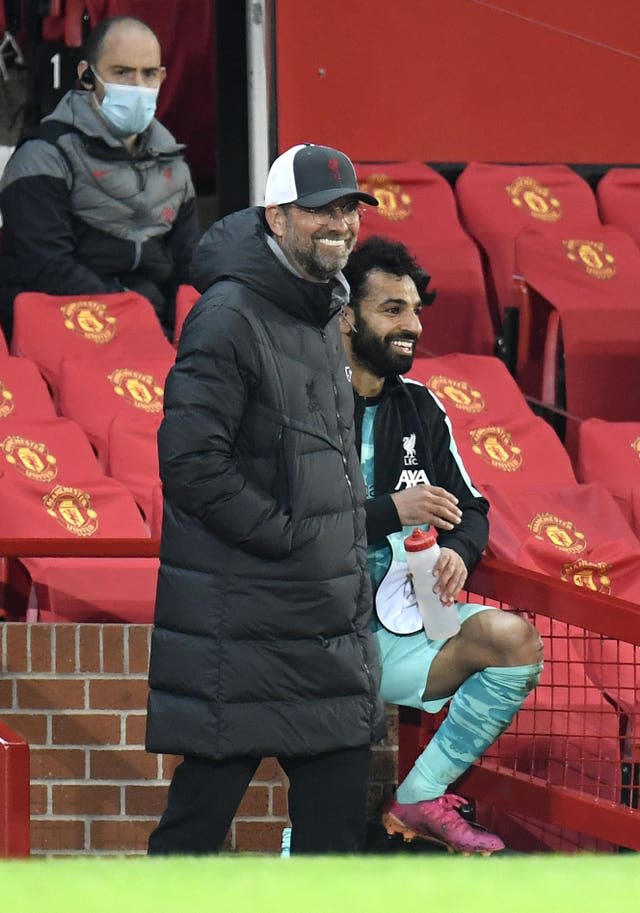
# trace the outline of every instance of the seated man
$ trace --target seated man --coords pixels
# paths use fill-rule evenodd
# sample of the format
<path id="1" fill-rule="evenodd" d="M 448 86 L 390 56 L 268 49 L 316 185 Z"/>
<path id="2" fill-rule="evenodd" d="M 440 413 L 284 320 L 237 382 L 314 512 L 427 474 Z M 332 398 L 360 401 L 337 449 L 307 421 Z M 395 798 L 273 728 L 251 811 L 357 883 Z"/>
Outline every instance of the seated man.
<path id="1" fill-rule="evenodd" d="M 520 616 L 479 605 L 456 603 L 461 631 L 446 641 L 429 640 L 417 621 L 408 634 L 396 634 L 383 626 L 385 604 L 404 597 L 416 604 L 408 580 L 402 540 L 417 526 L 435 526 L 442 554 L 434 570 L 434 589 L 444 604 L 452 604 L 488 541 L 487 502 L 473 486 L 459 456 L 444 409 L 424 385 L 401 378 L 411 367 L 421 328 L 420 311 L 432 296 L 425 291 L 429 280 L 403 245 L 372 237 L 353 252 L 344 271 L 351 286 L 350 304 L 340 315 L 343 339 L 352 368 L 352 381 L 355 393 L 357 437 L 367 492 L 367 533 L 369 545 L 369 568 L 376 599 L 375 633 L 382 659 L 382 699 L 435 714 L 450 700 L 448 715 L 382 814 L 386 832 L 443 843 L 454 852 L 490 854 L 505 847 L 498 837 L 469 823 L 455 810 L 465 801 L 445 791 L 504 731 L 538 680 L 542 667 L 542 642 L 536 630 Z M 408 459 L 413 472 L 402 474 Z M 404 478 L 420 480 L 408 488 Z M 396 572 L 395 585 L 389 578 Z"/>
<path id="2" fill-rule="evenodd" d="M 54 294 L 86 295 L 131 289 L 149 298 L 169 335 L 174 320 L 174 297 L 178 284 L 188 281 L 188 266 L 198 233 L 194 191 L 181 146 L 154 117 L 158 91 L 165 76 L 158 39 L 146 23 L 125 15 L 102 21 L 89 36 L 77 72 L 84 91 L 68 91 L 50 116 L 44 118 L 34 136 L 21 143 L 6 166 L 0 186 L 0 204 L 3 220 L 3 252 L 0 261 L 0 322 L 9 340 L 13 321 L 13 299 L 18 292 L 30 290 Z"/>

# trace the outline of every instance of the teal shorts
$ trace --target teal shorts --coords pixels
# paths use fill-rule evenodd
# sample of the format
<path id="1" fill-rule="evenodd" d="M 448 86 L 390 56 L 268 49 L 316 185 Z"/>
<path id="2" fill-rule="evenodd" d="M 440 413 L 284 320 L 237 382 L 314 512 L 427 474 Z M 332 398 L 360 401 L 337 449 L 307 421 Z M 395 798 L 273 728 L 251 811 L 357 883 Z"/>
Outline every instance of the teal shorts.
<path id="1" fill-rule="evenodd" d="M 450 700 L 451 696 L 427 701 L 422 700 L 432 663 L 447 640 L 430 640 L 423 631 L 410 635 L 396 635 L 381 627 L 374 632 L 379 647 L 382 669 L 381 684 L 380 689 L 383 700 L 388 703 L 411 707 L 430 713 L 435 714 Z M 457 603 L 458 617 L 461 625 L 470 617 L 491 607 L 477 604 Z"/>

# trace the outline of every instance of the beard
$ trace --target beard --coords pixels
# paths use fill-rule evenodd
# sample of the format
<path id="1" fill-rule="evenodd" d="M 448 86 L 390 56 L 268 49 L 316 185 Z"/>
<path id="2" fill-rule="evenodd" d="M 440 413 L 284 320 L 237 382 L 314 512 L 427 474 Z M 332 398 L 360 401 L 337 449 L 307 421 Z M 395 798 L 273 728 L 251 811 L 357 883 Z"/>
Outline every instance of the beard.
<path id="1" fill-rule="evenodd" d="M 344 239 L 344 246 L 334 250 L 323 247 L 313 239 L 303 245 L 297 242 L 294 236 L 285 239 L 287 254 L 291 262 L 307 275 L 318 281 L 326 281 L 334 277 L 346 264 L 356 240 L 354 233 L 350 232 L 348 238 Z M 331 237 L 331 234 L 327 233 L 326 237 Z"/>
<path id="2" fill-rule="evenodd" d="M 377 376 L 385 378 L 399 374 L 403 374 L 410 370 L 414 359 L 414 354 L 404 354 L 393 350 L 391 346 L 392 341 L 402 339 L 417 343 L 417 336 L 409 334 L 395 334 L 382 338 L 374 334 L 355 311 L 355 328 L 357 332 L 351 335 L 351 347 L 354 355 L 362 365 Z"/>

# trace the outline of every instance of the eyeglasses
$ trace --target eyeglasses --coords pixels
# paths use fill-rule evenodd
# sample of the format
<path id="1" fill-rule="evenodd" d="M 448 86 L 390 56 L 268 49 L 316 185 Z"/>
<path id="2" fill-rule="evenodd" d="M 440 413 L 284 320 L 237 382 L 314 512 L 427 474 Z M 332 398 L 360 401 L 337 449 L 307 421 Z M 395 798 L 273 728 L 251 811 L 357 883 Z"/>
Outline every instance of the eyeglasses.
<path id="1" fill-rule="evenodd" d="M 364 215 L 365 207 L 361 206 L 358 201 L 350 201 L 342 205 L 329 205 L 317 208 L 309 208 L 301 206 L 297 204 L 292 204 L 295 208 L 309 215 L 315 222 L 318 226 L 324 226 L 334 219 L 344 220 L 347 225 L 353 225 Z"/>

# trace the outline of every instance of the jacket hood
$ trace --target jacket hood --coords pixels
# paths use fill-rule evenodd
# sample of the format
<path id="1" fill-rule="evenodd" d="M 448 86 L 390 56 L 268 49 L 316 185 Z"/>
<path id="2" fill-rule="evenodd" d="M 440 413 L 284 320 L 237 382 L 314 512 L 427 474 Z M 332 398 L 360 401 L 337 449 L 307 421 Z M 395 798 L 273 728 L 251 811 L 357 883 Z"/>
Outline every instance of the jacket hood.
<path id="1" fill-rule="evenodd" d="M 91 103 L 92 92 L 72 90 L 66 93 L 51 114 L 43 119 L 43 123 L 52 121 L 69 125 L 88 137 L 95 139 L 117 150 L 122 150 L 123 146 L 122 140 L 111 133 L 105 120 L 100 116 Z M 174 154 L 182 152 L 186 147 L 182 144 L 177 143 L 171 133 L 154 118 L 142 137 L 140 144 L 140 153 L 152 155 Z"/>
<path id="2" fill-rule="evenodd" d="M 297 276 L 281 263 L 268 245 L 264 210 L 259 206 L 231 214 L 215 223 L 203 236 L 194 252 L 191 263 L 191 282 L 202 293 L 219 281 L 228 280 L 238 282 L 290 313 L 313 324 L 324 326 L 345 302 L 345 288 L 337 279 L 326 283 L 314 283 Z"/>

